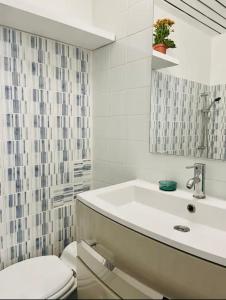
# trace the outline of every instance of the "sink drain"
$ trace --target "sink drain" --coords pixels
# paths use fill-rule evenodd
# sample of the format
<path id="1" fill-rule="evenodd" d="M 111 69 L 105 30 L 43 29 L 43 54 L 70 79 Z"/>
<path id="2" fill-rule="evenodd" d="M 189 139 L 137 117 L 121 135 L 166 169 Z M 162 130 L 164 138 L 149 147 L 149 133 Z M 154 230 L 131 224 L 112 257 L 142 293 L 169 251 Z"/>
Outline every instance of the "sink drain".
<path id="1" fill-rule="evenodd" d="M 190 228 L 186 226 L 178 225 L 174 227 L 175 230 L 185 233 L 190 232 Z"/>

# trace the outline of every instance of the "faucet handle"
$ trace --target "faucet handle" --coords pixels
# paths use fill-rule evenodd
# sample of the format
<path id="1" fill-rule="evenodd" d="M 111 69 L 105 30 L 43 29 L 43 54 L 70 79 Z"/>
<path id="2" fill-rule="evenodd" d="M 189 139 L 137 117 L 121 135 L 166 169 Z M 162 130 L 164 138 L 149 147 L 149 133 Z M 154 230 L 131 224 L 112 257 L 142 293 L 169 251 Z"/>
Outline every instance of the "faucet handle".
<path id="1" fill-rule="evenodd" d="M 196 163 L 192 166 L 187 166 L 186 169 L 205 169 L 205 166 L 207 165 L 200 163 Z"/>
<path id="2" fill-rule="evenodd" d="M 187 166 L 186 169 L 194 169 L 195 167 L 195 165 L 191 166 Z"/>
<path id="3" fill-rule="evenodd" d="M 200 176 L 202 174 L 204 177 L 206 170 L 206 165 L 201 163 L 196 163 L 192 166 L 189 166 L 185 168 L 188 169 L 194 169 L 195 178 L 197 176 Z"/>
<path id="4" fill-rule="evenodd" d="M 187 166 L 186 169 L 196 169 L 200 167 L 200 165 L 201 164 L 197 163 L 192 166 Z"/>

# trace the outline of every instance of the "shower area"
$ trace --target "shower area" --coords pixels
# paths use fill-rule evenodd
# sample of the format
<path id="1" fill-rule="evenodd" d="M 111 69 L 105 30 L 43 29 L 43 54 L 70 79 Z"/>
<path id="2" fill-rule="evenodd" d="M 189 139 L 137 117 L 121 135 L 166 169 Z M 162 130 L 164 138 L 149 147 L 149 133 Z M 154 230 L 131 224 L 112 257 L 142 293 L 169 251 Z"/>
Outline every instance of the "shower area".
<path id="1" fill-rule="evenodd" d="M 0 185 L 1 183 L 0 206 L 0 269 L 25 259 L 42 255 L 60 255 L 65 246 L 76 239 L 75 230 L 75 200 L 77 193 L 90 189 L 91 182 L 90 109 L 90 75 L 91 51 L 52 40 L 5 27 L 0 27 L 0 82 L 1 112 L 0 116 L 1 132 Z"/>

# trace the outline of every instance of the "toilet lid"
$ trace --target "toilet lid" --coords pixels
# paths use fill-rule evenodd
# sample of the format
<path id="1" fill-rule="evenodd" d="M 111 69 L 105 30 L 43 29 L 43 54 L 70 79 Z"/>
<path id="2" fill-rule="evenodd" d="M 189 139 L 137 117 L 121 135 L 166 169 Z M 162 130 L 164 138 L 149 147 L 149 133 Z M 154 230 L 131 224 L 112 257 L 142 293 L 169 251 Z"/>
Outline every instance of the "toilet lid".
<path id="1" fill-rule="evenodd" d="M 50 297 L 55 294 L 67 285 L 71 280 L 73 276 L 72 270 L 63 263 L 58 257 L 54 256 L 44 256 L 26 260 L 22 262 L 15 264 L 7 268 L 0 272 L 0 299 L 46 299 Z"/>

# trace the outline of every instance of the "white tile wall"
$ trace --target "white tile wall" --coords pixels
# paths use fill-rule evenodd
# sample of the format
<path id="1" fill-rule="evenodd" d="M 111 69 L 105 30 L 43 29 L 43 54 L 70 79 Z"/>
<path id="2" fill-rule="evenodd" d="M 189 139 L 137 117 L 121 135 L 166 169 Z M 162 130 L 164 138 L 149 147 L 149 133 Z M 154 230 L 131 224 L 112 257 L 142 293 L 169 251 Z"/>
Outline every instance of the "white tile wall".
<path id="1" fill-rule="evenodd" d="M 129 36 L 127 39 L 125 39 L 127 46 L 126 51 L 127 49 L 126 54 L 127 62 L 131 62 L 132 61 L 141 59 L 146 57 L 150 57 L 152 50 L 150 46 L 152 43 L 152 28 L 147 28 L 147 29 L 140 32 L 134 35 Z M 121 43 L 126 44 L 122 42 L 125 40 L 122 40 Z"/>
<path id="2" fill-rule="evenodd" d="M 132 4 L 128 9 L 127 30 L 127 34 L 130 35 L 140 31 L 142 31 L 146 28 L 150 28 L 152 26 L 153 10 L 153 4 L 152 0 L 144 0 L 142 1 L 136 1 L 133 6 Z"/>
<path id="3" fill-rule="evenodd" d="M 94 23 L 116 32 L 117 36 L 117 42 L 111 45 L 98 50 L 94 54 L 94 182 L 94 187 L 100 187 L 138 178 L 149 181 L 157 182 L 161 179 L 173 179 L 179 182 L 179 188 L 185 189 L 186 181 L 193 175 L 191 171 L 185 169 L 186 165 L 191 165 L 198 160 L 190 158 L 154 155 L 149 153 L 149 122 L 150 100 L 152 31 L 153 0 L 120 0 L 115 3 L 111 0 L 94 0 Z M 226 163 L 220 161 L 202 160 L 207 166 L 207 193 L 226 199 Z"/>

